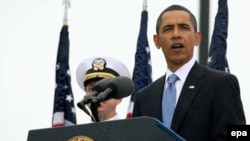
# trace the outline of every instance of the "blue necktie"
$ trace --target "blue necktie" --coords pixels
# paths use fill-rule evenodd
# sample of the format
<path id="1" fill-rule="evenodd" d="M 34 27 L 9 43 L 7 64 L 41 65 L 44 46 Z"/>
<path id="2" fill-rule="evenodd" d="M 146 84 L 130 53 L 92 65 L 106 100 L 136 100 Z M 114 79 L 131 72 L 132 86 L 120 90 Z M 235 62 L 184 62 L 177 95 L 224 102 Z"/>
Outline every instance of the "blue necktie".
<path id="1" fill-rule="evenodd" d="M 162 109 L 163 123 L 166 127 L 170 128 L 171 122 L 172 122 L 172 118 L 174 113 L 176 100 L 176 90 L 175 83 L 178 79 L 178 77 L 174 74 L 173 74 L 168 77 L 168 84 L 167 89 L 165 89 L 162 101 Z"/>

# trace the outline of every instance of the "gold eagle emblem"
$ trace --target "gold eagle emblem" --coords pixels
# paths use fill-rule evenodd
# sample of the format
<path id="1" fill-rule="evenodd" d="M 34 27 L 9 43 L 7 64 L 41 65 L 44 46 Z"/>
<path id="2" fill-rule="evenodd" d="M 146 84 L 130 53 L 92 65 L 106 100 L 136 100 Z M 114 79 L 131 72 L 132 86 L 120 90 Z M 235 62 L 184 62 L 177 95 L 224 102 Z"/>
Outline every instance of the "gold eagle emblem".
<path id="1" fill-rule="evenodd" d="M 106 66 L 106 61 L 102 58 L 98 58 L 94 60 L 93 59 L 92 66 L 93 70 L 96 71 L 100 70 L 104 70 Z"/>

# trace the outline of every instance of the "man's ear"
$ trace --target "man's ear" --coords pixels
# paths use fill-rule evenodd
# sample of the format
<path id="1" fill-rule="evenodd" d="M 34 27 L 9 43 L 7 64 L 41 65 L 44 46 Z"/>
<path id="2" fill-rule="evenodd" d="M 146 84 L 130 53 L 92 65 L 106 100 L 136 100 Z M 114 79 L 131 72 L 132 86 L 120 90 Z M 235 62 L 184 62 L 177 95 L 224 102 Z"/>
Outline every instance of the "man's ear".
<path id="1" fill-rule="evenodd" d="M 198 46 L 200 44 L 201 40 L 202 37 L 201 32 L 196 32 L 196 38 L 195 36 L 196 39 L 195 46 Z"/>
<path id="2" fill-rule="evenodd" d="M 161 47 L 159 42 L 159 38 L 158 35 L 155 34 L 153 37 L 155 45 L 157 48 L 158 49 L 162 48 Z"/>

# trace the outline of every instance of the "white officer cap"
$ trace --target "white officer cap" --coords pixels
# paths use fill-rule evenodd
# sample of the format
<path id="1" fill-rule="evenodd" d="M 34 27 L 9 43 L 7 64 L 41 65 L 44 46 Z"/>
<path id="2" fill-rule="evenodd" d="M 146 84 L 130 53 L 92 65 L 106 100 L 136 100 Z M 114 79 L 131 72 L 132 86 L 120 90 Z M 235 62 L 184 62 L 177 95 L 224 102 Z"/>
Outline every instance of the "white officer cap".
<path id="1" fill-rule="evenodd" d="M 129 71 L 127 67 L 120 61 L 116 59 L 109 57 L 92 57 L 90 58 L 84 59 L 79 65 L 76 72 L 77 82 L 80 87 L 85 91 L 86 82 L 87 82 L 92 79 L 98 78 L 102 79 L 103 78 L 113 78 L 117 76 L 125 76 L 131 78 L 130 72 Z"/>

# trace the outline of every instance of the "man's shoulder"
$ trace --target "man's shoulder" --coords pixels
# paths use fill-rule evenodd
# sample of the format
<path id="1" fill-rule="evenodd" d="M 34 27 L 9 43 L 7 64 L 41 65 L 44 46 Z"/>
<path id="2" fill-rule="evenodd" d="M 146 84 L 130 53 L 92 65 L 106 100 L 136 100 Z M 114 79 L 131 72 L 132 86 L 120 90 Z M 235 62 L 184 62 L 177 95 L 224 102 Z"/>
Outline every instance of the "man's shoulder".
<path id="1" fill-rule="evenodd" d="M 158 79 L 154 81 L 150 84 L 139 90 L 138 91 L 137 93 L 143 93 L 147 92 L 147 93 L 151 91 L 154 91 L 155 89 L 159 89 L 159 88 L 164 86 L 165 79 L 165 75 L 162 76 L 158 78 Z"/>
<path id="2" fill-rule="evenodd" d="M 199 73 L 204 72 L 204 73 L 206 76 L 207 77 L 211 79 L 217 80 L 222 79 L 233 79 L 237 80 L 237 76 L 233 74 L 223 71 L 210 68 L 206 66 L 200 65 L 199 63 L 198 67 L 200 67 L 199 71 L 198 69 Z"/>

